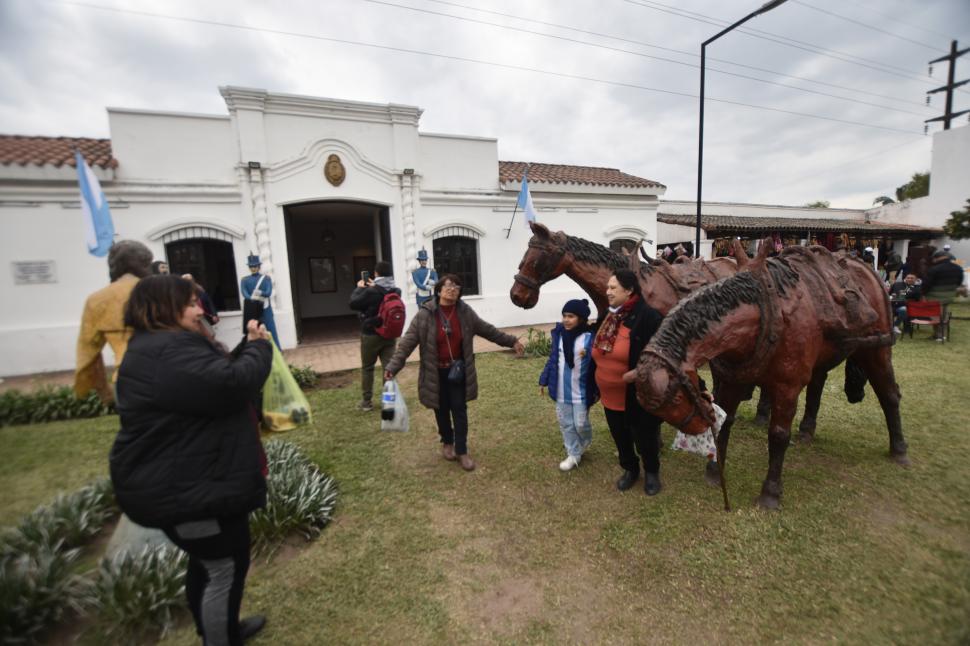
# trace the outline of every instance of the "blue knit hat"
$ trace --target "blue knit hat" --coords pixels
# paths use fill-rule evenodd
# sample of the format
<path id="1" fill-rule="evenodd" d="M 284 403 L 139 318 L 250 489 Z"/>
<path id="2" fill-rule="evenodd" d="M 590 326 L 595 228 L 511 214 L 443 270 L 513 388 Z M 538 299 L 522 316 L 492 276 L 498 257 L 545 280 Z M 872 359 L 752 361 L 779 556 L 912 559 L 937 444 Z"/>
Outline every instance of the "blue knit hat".
<path id="1" fill-rule="evenodd" d="M 586 299 L 574 299 L 568 301 L 563 307 L 562 312 L 563 314 L 570 313 L 575 315 L 584 320 L 588 320 L 591 313 L 588 300 Z"/>

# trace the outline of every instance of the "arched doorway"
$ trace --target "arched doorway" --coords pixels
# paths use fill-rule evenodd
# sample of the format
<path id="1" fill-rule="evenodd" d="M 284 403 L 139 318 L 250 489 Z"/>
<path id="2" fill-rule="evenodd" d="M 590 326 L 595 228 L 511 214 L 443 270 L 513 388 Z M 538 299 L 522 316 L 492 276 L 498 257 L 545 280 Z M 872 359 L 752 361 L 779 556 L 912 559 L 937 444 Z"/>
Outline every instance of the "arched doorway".
<path id="1" fill-rule="evenodd" d="M 385 205 L 348 201 L 317 201 L 286 206 L 284 210 L 291 286 L 298 343 L 307 344 L 336 342 L 357 338 L 359 327 L 356 315 L 349 307 L 349 299 L 362 270 L 372 273 L 377 260 L 391 260 L 389 212 Z"/>

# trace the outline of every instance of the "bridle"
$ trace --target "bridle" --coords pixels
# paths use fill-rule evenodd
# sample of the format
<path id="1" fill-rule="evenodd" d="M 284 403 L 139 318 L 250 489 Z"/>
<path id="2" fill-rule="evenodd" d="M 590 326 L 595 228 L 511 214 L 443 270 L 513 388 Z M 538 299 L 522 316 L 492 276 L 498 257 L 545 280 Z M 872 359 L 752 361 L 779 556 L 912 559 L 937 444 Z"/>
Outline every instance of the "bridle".
<path id="1" fill-rule="evenodd" d="M 668 401 L 674 397 L 676 388 L 683 387 L 688 394 L 691 404 L 691 409 L 681 421 L 672 423 L 677 429 L 683 429 L 692 421 L 695 416 L 700 416 L 711 427 L 716 421 L 708 417 L 707 411 L 699 402 L 703 398 L 699 390 L 682 369 L 669 358 L 659 352 L 646 348 L 642 353 L 658 358 L 665 366 L 669 374 L 673 373 L 674 379 L 670 380 L 665 391 L 662 396 L 662 401 Z"/>
<path id="2" fill-rule="evenodd" d="M 534 279 L 524 275 L 519 271 L 514 277 L 514 282 L 518 283 L 534 291 L 538 291 L 543 284 L 548 281 L 551 274 L 559 265 L 566 252 L 565 247 L 557 246 L 547 243 L 530 240 L 527 246 L 531 249 L 537 249 L 543 253 L 543 266 L 547 265 L 546 258 L 553 258 L 548 263 L 548 268 L 539 274 L 538 278 Z"/>

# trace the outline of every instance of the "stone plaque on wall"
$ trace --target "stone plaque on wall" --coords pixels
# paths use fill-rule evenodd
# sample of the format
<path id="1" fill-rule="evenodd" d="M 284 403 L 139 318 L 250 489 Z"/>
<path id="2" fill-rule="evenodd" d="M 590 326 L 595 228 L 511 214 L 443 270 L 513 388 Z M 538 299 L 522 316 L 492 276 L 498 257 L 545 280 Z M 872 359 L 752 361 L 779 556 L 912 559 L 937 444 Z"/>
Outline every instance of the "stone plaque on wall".
<path id="1" fill-rule="evenodd" d="M 15 261 L 11 263 L 14 277 L 14 283 L 17 285 L 28 285 L 57 283 L 56 268 L 55 260 L 45 260 L 43 261 Z"/>

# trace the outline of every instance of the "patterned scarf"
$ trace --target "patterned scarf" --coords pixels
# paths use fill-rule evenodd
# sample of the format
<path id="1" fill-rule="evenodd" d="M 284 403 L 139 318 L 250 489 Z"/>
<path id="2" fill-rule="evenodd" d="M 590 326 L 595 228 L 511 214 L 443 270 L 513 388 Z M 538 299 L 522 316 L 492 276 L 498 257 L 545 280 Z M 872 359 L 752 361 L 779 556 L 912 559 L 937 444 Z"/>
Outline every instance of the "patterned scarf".
<path id="1" fill-rule="evenodd" d="M 576 339 L 581 335 L 589 331 L 589 326 L 586 321 L 582 321 L 582 323 L 578 324 L 574 329 L 570 330 L 563 329 L 561 336 L 564 360 L 566 364 L 570 369 L 574 369 L 574 348 Z"/>
<path id="2" fill-rule="evenodd" d="M 603 353 L 608 353 L 612 352 L 618 332 L 619 327 L 630 314 L 633 308 L 639 300 L 639 296 L 633 293 L 628 300 L 616 311 L 609 314 L 600 327 L 594 342 L 594 347 L 600 349 Z"/>

